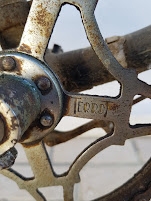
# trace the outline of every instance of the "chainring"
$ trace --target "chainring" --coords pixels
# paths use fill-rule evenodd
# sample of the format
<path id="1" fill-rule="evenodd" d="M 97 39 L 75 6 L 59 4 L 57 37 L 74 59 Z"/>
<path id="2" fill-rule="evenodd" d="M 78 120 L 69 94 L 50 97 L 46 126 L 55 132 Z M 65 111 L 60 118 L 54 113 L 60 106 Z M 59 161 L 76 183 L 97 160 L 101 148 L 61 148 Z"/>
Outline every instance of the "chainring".
<path id="1" fill-rule="evenodd" d="M 64 190 L 64 200 L 69 201 L 73 200 L 74 185 L 80 181 L 80 177 L 79 173 L 83 167 L 87 164 L 89 160 L 101 151 L 113 145 L 124 145 L 125 141 L 132 138 L 150 135 L 151 125 L 145 124 L 133 126 L 129 124 L 129 121 L 134 95 L 141 95 L 145 97 L 151 98 L 151 87 L 147 84 L 138 79 L 136 72 L 132 69 L 126 69 L 121 66 L 113 56 L 104 41 L 95 19 L 94 13 L 98 0 L 48 0 L 33 0 L 30 12 L 28 17 L 20 44 L 17 50 L 30 55 L 38 59 L 43 62 L 45 50 L 52 32 L 61 8 L 65 4 L 72 4 L 79 10 L 88 39 L 97 56 L 107 69 L 121 85 L 120 94 L 116 97 L 90 96 L 86 95 L 72 94 L 65 91 L 63 92 L 65 97 L 64 115 L 105 121 L 113 123 L 114 127 L 115 128 L 104 137 L 100 138 L 90 145 L 78 156 L 70 167 L 69 170 L 62 175 L 57 175 L 53 169 L 51 162 L 48 158 L 44 143 L 42 141 L 32 145 L 22 144 L 26 153 L 29 163 L 32 168 L 34 174 L 34 178 L 25 178 L 12 169 L 2 170 L 1 173 L 16 182 L 20 189 L 25 189 L 38 201 L 46 200 L 45 199 L 38 189 L 42 187 L 55 186 L 62 186 Z M 150 188 L 151 180 L 148 176 L 151 171 L 150 160 L 137 175 L 125 184 L 115 191 L 101 198 L 95 199 L 102 201 L 118 201 L 116 200 L 124 201 L 144 199 L 149 200 L 150 198 Z M 128 189 L 132 189 L 130 195 Z"/>

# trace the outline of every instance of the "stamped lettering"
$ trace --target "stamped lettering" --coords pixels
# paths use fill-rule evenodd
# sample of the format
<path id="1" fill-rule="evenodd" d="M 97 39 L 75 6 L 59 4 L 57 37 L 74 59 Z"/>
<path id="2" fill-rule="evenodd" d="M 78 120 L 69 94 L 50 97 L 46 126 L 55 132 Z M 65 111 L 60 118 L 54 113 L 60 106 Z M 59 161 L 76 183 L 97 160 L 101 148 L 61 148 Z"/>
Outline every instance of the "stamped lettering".
<path id="1" fill-rule="evenodd" d="M 82 113 L 98 114 L 102 115 L 106 115 L 107 111 L 107 103 L 105 102 L 99 102 L 101 101 L 95 102 L 87 102 L 80 99 L 76 99 L 75 101 L 75 105 L 74 112 L 75 114 Z"/>

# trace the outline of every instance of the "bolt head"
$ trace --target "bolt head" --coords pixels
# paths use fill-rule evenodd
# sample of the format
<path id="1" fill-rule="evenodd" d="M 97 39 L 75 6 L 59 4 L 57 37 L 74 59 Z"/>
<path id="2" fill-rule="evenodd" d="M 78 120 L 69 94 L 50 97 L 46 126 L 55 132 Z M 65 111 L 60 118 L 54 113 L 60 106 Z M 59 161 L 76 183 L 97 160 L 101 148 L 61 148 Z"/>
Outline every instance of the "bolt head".
<path id="1" fill-rule="evenodd" d="M 7 151 L 2 155 L 0 157 L 0 170 L 10 168 L 14 163 L 16 159 L 18 154 L 17 150 L 13 147 L 14 148 L 12 148 Z"/>
<path id="2" fill-rule="evenodd" d="M 36 81 L 37 83 L 37 87 L 42 91 L 46 91 L 50 89 L 51 88 L 51 84 L 50 80 L 46 77 L 41 77 Z"/>
<path id="3" fill-rule="evenodd" d="M 40 122 L 44 127 L 48 127 L 52 126 L 53 122 L 53 119 L 49 114 L 45 114 L 41 117 Z"/>
<path id="4" fill-rule="evenodd" d="M 16 67 L 16 63 L 14 59 L 12 57 L 8 56 L 7 57 L 3 57 L 2 60 L 2 66 L 5 71 L 11 71 Z"/>

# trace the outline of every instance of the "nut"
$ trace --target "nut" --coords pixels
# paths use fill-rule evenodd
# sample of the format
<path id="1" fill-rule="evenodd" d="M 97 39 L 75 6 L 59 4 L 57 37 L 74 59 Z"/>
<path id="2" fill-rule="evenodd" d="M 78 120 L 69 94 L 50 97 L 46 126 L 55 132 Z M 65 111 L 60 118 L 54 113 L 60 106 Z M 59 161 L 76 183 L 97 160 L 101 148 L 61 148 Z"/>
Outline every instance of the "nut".
<path id="1" fill-rule="evenodd" d="M 16 63 L 14 59 L 12 57 L 8 56 L 7 57 L 3 57 L 2 60 L 2 66 L 5 71 L 11 71 L 16 67 Z"/>
<path id="2" fill-rule="evenodd" d="M 18 153 L 16 149 L 14 147 L 10 149 L 2 155 L 0 157 L 0 170 L 10 168 L 14 163 Z"/>
<path id="3" fill-rule="evenodd" d="M 53 123 L 53 119 L 49 114 L 45 114 L 41 117 L 40 122 L 44 127 L 50 127 Z"/>
<path id="4" fill-rule="evenodd" d="M 46 91 L 50 89 L 51 88 L 51 84 L 50 80 L 46 77 L 42 77 L 38 78 L 38 80 L 36 82 L 38 88 L 42 91 Z"/>

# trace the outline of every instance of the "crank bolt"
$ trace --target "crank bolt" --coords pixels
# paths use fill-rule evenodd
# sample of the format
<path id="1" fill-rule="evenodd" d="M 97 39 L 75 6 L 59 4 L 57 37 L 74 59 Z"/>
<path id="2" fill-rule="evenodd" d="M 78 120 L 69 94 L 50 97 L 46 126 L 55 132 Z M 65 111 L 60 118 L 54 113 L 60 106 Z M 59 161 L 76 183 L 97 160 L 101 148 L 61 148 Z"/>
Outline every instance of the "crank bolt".
<path id="1" fill-rule="evenodd" d="M 42 91 L 46 91 L 50 89 L 51 88 L 51 84 L 50 80 L 46 77 L 41 77 L 35 82 L 37 83 L 37 87 Z"/>
<path id="2" fill-rule="evenodd" d="M 8 56 L 9 57 L 3 57 L 2 60 L 2 66 L 5 71 L 11 71 L 16 67 L 16 63 L 14 59 L 13 58 Z"/>
<path id="3" fill-rule="evenodd" d="M 53 119 L 49 114 L 45 114 L 41 117 L 40 122 L 44 127 L 50 127 L 53 123 Z"/>

